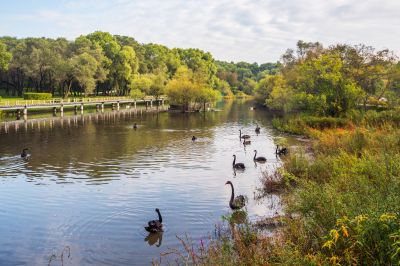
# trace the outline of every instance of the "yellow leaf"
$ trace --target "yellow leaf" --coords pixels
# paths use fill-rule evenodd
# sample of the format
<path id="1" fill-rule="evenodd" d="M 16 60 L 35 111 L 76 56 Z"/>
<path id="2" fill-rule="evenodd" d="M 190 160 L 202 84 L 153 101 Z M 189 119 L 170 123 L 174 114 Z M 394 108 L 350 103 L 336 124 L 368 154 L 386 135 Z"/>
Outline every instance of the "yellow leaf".
<path id="1" fill-rule="evenodd" d="M 388 213 L 384 213 L 386 214 L 382 214 L 380 217 L 380 221 L 385 222 L 396 219 L 396 217 L 397 219 L 396 214 Z"/>
<path id="2" fill-rule="evenodd" d="M 343 233 L 343 235 L 344 237 L 348 237 L 349 236 L 347 228 L 343 225 L 342 225 L 341 229 Z"/>
<path id="3" fill-rule="evenodd" d="M 331 249 L 333 245 L 334 244 L 332 240 L 329 240 L 325 242 L 323 246 L 323 248 L 326 248 Z"/>
<path id="4" fill-rule="evenodd" d="M 335 265 L 336 263 L 337 265 L 338 257 L 337 256 L 333 256 L 330 258 L 330 262 Z"/>
<path id="5" fill-rule="evenodd" d="M 334 240 L 336 243 L 339 237 L 339 234 L 337 230 L 333 229 L 330 231 L 330 235 Z"/>

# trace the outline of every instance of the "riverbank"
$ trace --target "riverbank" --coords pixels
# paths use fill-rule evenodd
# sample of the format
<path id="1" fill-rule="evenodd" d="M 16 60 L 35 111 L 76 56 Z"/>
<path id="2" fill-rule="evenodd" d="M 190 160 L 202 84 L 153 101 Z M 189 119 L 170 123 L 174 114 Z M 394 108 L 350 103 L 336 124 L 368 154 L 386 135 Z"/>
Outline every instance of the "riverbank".
<path id="1" fill-rule="evenodd" d="M 369 111 L 364 113 L 356 111 L 344 118 L 298 116 L 274 120 L 274 127 L 287 132 L 304 134 L 312 140 L 303 148 L 292 149 L 284 159 L 284 166 L 274 175 L 280 182 L 277 190 L 270 175 L 266 180 L 264 189 L 267 195 L 278 192 L 285 203 L 285 215 L 272 220 L 267 220 L 265 228 L 275 228 L 272 235 L 267 233 L 260 224 L 246 222 L 241 225 L 232 225 L 221 235 L 215 238 L 208 247 L 190 250 L 186 261 L 198 265 L 394 265 L 400 261 L 400 220 L 399 216 L 400 188 L 400 149 L 399 110 L 381 112 Z"/>

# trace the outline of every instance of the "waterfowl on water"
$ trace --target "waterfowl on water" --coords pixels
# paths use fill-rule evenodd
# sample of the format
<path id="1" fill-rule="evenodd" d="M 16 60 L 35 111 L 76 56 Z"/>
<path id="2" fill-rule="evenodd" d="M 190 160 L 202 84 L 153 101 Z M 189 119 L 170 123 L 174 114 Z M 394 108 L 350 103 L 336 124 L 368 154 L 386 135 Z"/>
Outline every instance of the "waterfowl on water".
<path id="1" fill-rule="evenodd" d="M 133 129 L 137 129 L 137 123 L 134 123 L 133 128 Z"/>
<path id="2" fill-rule="evenodd" d="M 231 187 L 231 197 L 229 203 L 229 207 L 233 210 L 238 210 L 244 207 L 246 202 L 246 198 L 242 195 L 240 195 L 235 198 L 234 193 L 234 189 L 233 185 L 231 181 L 228 181 L 224 184 L 227 185 L 229 184 Z"/>
<path id="3" fill-rule="evenodd" d="M 255 130 L 256 133 L 260 133 L 260 128 L 258 124 L 257 123 Z"/>
<path id="4" fill-rule="evenodd" d="M 29 156 L 31 155 L 26 152 L 30 149 L 27 148 L 23 149 L 23 150 L 21 154 L 21 158 L 26 158 L 31 157 Z"/>
<path id="5" fill-rule="evenodd" d="M 194 136 L 192 136 L 192 141 L 195 141 L 197 138 Z"/>
<path id="6" fill-rule="evenodd" d="M 242 163 L 236 163 L 236 155 L 233 155 L 234 159 L 232 164 L 233 166 L 233 168 L 238 169 L 245 169 L 245 165 Z"/>
<path id="7" fill-rule="evenodd" d="M 244 134 L 246 135 L 242 135 L 241 130 L 239 130 L 240 134 L 239 138 L 240 137 L 242 139 L 249 139 L 250 137 L 251 136 Z"/>
<path id="8" fill-rule="evenodd" d="M 259 162 L 266 162 L 267 160 L 266 158 L 261 156 L 257 157 L 256 158 L 257 152 L 257 150 L 254 150 L 255 153 L 254 156 L 253 160 Z"/>
<path id="9" fill-rule="evenodd" d="M 252 143 L 250 142 L 252 141 L 244 139 L 243 142 L 244 145 L 248 145 Z"/>
<path id="10" fill-rule="evenodd" d="M 277 145 L 276 148 L 276 154 L 279 155 L 286 155 L 288 151 L 289 150 L 285 147 L 281 148 L 279 148 L 279 145 Z"/>
<path id="11" fill-rule="evenodd" d="M 153 220 L 148 222 L 148 226 L 145 227 L 145 230 L 151 233 L 163 232 L 162 217 L 160 213 L 160 211 L 157 207 L 155 210 L 157 212 L 159 219 L 157 220 Z"/>

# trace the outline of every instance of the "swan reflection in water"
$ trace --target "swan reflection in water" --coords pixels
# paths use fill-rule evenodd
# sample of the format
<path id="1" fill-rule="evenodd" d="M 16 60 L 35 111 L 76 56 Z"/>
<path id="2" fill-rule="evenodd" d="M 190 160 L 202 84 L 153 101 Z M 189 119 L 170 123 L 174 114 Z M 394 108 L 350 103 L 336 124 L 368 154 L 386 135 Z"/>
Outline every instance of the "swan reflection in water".
<path id="1" fill-rule="evenodd" d="M 150 232 L 144 240 L 148 242 L 149 246 L 153 246 L 155 244 L 156 244 L 155 246 L 160 247 L 162 243 L 163 232 L 161 231 L 162 232 L 151 233 Z"/>

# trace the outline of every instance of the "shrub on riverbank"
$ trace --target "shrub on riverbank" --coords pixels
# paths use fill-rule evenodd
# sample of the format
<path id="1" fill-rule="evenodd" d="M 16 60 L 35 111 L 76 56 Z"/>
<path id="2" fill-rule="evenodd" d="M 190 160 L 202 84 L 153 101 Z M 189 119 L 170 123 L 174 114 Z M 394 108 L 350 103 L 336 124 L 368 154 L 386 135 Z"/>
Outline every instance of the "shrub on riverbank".
<path id="1" fill-rule="evenodd" d="M 52 99 L 52 94 L 50 93 L 41 93 L 25 92 L 23 96 L 24 100 L 48 100 Z"/>
<path id="2" fill-rule="evenodd" d="M 273 119 L 272 123 L 275 128 L 281 131 L 294 134 L 308 134 L 307 129 L 310 128 L 318 129 L 323 130 L 321 129 L 331 128 L 344 127 L 349 125 L 349 120 L 343 118 L 331 117 L 326 117 L 308 116 L 304 115 L 302 116 L 296 116 L 285 118 L 277 118 Z"/>
<path id="3" fill-rule="evenodd" d="M 356 129 L 350 128 L 335 128 L 322 130 L 311 128 L 307 131 L 315 139 L 313 147 L 315 158 L 311 161 L 296 153 L 286 158 L 285 170 L 297 177 L 297 186 L 293 193 L 287 195 L 287 213 L 299 215 L 297 227 L 302 229 L 285 233 L 292 236 L 292 244 L 298 249 L 303 251 L 298 255 L 311 258 L 313 262 L 317 264 L 347 265 L 352 264 L 375 265 L 386 265 L 398 263 L 400 250 L 397 242 L 400 228 L 400 220 L 397 216 L 400 212 L 400 196 L 398 192 L 400 188 L 400 131 L 396 126 L 396 113 L 390 116 L 386 113 L 371 112 L 358 121 L 360 126 Z"/>

